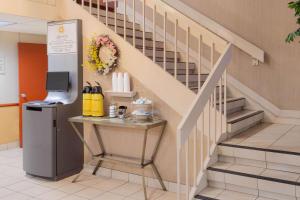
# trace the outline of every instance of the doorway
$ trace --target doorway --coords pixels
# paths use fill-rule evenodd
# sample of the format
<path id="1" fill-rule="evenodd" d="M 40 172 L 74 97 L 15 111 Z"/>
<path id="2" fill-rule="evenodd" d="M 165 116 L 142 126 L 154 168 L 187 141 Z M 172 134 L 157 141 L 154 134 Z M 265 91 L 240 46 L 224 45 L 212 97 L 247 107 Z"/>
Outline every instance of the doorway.
<path id="1" fill-rule="evenodd" d="M 18 43 L 18 49 L 19 71 L 19 129 L 19 135 L 20 147 L 22 147 L 22 105 L 27 102 L 37 100 L 44 100 L 47 94 L 46 87 L 46 76 L 48 68 L 47 48 L 47 44 L 20 43 Z"/>

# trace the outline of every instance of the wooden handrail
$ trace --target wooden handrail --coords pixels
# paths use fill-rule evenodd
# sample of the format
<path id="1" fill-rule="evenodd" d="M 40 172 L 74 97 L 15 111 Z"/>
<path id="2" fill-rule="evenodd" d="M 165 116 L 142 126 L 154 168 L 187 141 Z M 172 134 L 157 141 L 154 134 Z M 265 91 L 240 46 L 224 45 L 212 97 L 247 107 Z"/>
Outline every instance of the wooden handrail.
<path id="1" fill-rule="evenodd" d="M 224 54 L 222 55 L 214 66 L 213 70 L 210 73 L 207 79 L 204 84 L 201 88 L 197 96 L 186 115 L 187 116 L 184 116 L 178 127 L 177 131 L 178 143 L 178 148 L 185 143 L 192 131 L 192 129 L 196 123 L 196 122 L 203 110 L 210 97 L 214 90 L 214 89 L 231 60 L 232 54 L 232 43 L 228 44 Z"/>
<path id="2" fill-rule="evenodd" d="M 12 107 L 19 106 L 19 103 L 9 103 L 5 104 L 0 104 L 0 107 Z"/>

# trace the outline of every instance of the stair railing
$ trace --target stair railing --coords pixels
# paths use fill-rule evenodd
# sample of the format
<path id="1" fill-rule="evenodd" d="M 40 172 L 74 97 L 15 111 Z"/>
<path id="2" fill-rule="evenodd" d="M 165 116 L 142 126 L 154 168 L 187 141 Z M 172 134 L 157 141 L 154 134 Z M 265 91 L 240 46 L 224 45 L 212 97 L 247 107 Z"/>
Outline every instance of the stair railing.
<path id="1" fill-rule="evenodd" d="M 203 66 L 204 51 L 209 51 L 215 61 L 218 55 L 223 53 L 228 42 L 216 35 L 160 0 L 78 0 L 74 0 L 89 12 L 116 32 L 121 35 L 130 43 L 152 58 L 154 62 L 161 62 L 164 70 L 174 70 L 171 72 L 176 79 L 179 72 L 178 52 L 181 51 L 180 57 L 184 57 L 185 72 L 185 85 L 190 88 L 193 87 L 200 88 L 204 80 L 201 80 L 201 75 L 205 70 Z M 197 64 L 196 71 L 198 77 L 197 84 L 190 85 L 190 77 L 192 65 L 190 61 L 192 48 L 198 54 L 195 59 Z M 170 66 L 167 51 L 168 50 L 174 51 L 173 61 L 172 59 L 173 66 Z M 158 50 L 162 51 L 163 58 L 159 61 L 157 57 Z M 118 5 L 123 5 L 122 15 L 118 13 Z M 138 20 L 142 22 L 140 26 L 136 23 L 138 14 L 143 18 Z M 123 21 L 122 27 L 118 27 L 119 20 Z M 162 36 L 160 43 L 156 41 L 159 36 Z M 162 34 L 157 32 L 159 28 L 163 30 Z M 130 23 L 128 17 L 128 15 L 132 16 Z M 153 51 L 149 53 L 149 46 Z M 124 15 L 122 19 L 119 17 Z M 128 11 L 130 7 L 131 12 Z M 178 46 L 180 42 L 181 47 Z"/>
<path id="2" fill-rule="evenodd" d="M 231 61 L 232 55 L 232 44 L 228 44 L 223 55 L 218 59 L 204 84 L 201 88 L 197 96 L 186 115 L 184 116 L 179 125 L 177 131 L 177 200 L 182 199 L 182 193 L 184 193 L 184 199 L 188 200 L 193 199 L 196 194 L 198 186 L 200 185 L 201 179 L 208 164 L 216 148 L 219 139 L 227 129 L 227 111 L 227 92 L 226 88 L 227 84 L 227 73 L 226 68 Z M 183 182 L 185 182 L 185 186 L 184 192 L 182 192 Z M 185 177 L 185 181 L 181 181 L 181 177 Z"/>

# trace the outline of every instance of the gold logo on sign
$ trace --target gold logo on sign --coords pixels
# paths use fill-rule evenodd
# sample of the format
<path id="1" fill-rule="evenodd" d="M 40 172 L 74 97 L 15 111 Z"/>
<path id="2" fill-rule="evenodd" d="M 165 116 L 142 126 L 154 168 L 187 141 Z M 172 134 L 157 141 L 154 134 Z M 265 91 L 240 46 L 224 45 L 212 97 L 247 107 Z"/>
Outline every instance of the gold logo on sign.
<path id="1" fill-rule="evenodd" d="M 59 30 L 58 28 L 59 33 L 64 33 L 64 26 L 59 26 Z"/>

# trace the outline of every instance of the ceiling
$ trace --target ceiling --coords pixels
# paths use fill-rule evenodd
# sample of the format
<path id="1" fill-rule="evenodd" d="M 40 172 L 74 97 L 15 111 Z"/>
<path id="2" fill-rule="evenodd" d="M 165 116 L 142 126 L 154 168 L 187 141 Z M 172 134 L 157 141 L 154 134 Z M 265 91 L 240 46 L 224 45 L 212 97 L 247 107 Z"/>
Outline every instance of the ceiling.
<path id="1" fill-rule="evenodd" d="M 47 33 L 47 21 L 45 20 L 31 18 L 14 15 L 0 13 L 0 31 L 18 32 L 22 33 L 41 34 L 46 35 Z"/>

